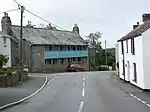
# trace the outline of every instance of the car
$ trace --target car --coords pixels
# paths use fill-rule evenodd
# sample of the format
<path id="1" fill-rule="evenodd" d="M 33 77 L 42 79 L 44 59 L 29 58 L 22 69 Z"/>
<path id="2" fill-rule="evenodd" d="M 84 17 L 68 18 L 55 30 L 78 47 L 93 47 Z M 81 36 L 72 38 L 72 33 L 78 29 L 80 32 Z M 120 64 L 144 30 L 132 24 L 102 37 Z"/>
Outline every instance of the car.
<path id="1" fill-rule="evenodd" d="M 100 67 L 100 71 L 109 71 L 109 66 L 107 65 L 101 65 Z"/>
<path id="2" fill-rule="evenodd" d="M 68 72 L 72 72 L 85 71 L 85 69 L 82 65 L 78 64 L 71 64 L 67 66 L 67 70 Z"/>

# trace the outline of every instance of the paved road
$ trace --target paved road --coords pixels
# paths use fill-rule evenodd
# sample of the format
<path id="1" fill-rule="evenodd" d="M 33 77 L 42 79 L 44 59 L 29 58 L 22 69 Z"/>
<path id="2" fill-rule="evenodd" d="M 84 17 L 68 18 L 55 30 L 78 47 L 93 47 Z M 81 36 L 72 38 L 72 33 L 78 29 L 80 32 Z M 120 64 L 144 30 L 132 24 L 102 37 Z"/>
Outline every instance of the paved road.
<path id="1" fill-rule="evenodd" d="M 30 76 L 28 80 L 25 82 L 18 85 L 19 86 L 4 88 L 0 88 L 0 106 L 3 106 L 7 104 L 15 102 L 32 94 L 36 91 L 42 86 L 45 81 L 45 77 L 32 77 Z"/>
<path id="2" fill-rule="evenodd" d="M 19 105 L 9 109 L 8 109 L 3 112 L 150 112 L 150 107 L 147 106 L 131 96 L 130 96 L 128 92 L 123 91 L 123 89 L 118 88 L 115 83 L 111 80 L 111 72 L 95 72 L 91 73 L 73 73 L 65 74 L 62 76 L 55 77 L 53 81 L 48 83 L 44 90 L 29 100 Z"/>

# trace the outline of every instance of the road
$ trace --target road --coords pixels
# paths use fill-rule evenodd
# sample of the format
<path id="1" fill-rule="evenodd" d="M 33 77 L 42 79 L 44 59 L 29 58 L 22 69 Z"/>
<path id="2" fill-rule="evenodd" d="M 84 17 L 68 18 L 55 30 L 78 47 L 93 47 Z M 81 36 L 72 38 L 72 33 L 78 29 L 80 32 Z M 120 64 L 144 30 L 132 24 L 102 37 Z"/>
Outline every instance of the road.
<path id="1" fill-rule="evenodd" d="M 12 108 L 4 110 L 3 112 L 150 112 L 150 107 L 147 106 L 134 98 L 126 92 L 116 86 L 111 80 L 111 72 L 96 72 L 86 73 L 82 72 L 84 73 L 72 73 L 64 74 L 55 78 L 47 84 L 47 86 L 39 93 L 35 96 L 21 104 Z"/>

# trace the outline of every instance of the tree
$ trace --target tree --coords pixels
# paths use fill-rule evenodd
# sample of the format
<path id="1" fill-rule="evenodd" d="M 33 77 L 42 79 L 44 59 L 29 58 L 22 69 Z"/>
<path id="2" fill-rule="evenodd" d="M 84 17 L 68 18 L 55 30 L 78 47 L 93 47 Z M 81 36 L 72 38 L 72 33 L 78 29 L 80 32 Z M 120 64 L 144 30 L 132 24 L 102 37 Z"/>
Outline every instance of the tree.
<path id="1" fill-rule="evenodd" d="M 101 43 L 99 39 L 101 38 L 102 33 L 98 32 L 94 33 L 90 33 L 88 37 L 87 35 L 87 41 L 91 47 L 90 49 L 89 47 L 89 52 L 90 56 L 89 54 L 90 58 L 89 56 L 90 60 L 90 68 L 92 68 L 92 70 L 95 70 L 97 66 L 99 66 L 101 62 L 101 57 L 100 56 L 101 52 L 100 54 L 102 48 L 101 45 Z"/>
<path id="2" fill-rule="evenodd" d="M 8 60 L 7 56 L 0 54 L 0 68 L 4 67 L 2 66 L 5 65 L 8 61 Z"/>
<path id="3" fill-rule="evenodd" d="M 88 41 L 92 46 L 98 43 L 99 43 L 99 39 L 101 38 L 102 33 L 98 32 L 94 33 L 90 33 L 88 37 L 87 35 L 87 39 Z"/>

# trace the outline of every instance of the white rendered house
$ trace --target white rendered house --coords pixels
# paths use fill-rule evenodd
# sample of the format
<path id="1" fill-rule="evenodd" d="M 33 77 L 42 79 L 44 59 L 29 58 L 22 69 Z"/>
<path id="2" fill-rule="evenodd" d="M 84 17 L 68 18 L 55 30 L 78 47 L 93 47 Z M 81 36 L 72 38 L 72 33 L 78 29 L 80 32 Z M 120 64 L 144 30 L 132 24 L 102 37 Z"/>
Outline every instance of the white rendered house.
<path id="1" fill-rule="evenodd" d="M 2 67 L 12 67 L 18 64 L 18 52 L 17 51 L 18 45 L 14 39 L 10 36 L 6 34 L 5 33 L 0 31 L 0 54 L 6 55 L 8 59 L 8 62 Z"/>
<path id="2" fill-rule="evenodd" d="M 119 49 L 119 77 L 124 80 L 129 82 L 134 85 L 142 89 L 150 89 L 150 14 L 144 14 L 142 15 L 143 21 L 143 23 L 139 25 L 139 22 L 138 24 L 133 26 L 133 30 L 119 40 L 118 39 Z"/>

